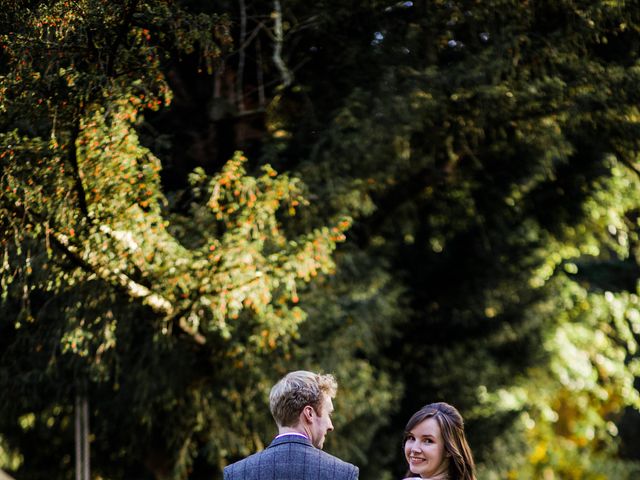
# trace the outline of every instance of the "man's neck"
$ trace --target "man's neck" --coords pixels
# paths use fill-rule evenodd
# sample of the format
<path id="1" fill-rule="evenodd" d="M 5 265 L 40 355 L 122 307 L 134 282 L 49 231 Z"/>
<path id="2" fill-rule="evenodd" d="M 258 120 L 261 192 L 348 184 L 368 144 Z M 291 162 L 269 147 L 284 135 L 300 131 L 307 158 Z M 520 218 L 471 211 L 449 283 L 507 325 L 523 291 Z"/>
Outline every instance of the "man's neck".
<path id="1" fill-rule="evenodd" d="M 278 435 L 276 436 L 289 435 L 287 434 L 299 435 L 304 437 L 308 439 L 310 439 L 309 433 L 304 430 L 306 429 L 299 427 L 279 427 Z"/>

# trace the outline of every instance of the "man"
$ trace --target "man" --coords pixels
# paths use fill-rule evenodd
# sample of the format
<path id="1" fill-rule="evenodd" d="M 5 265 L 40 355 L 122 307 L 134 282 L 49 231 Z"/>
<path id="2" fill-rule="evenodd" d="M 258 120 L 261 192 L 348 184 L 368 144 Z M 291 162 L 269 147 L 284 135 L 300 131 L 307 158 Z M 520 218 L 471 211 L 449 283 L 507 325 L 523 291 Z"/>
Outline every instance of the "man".
<path id="1" fill-rule="evenodd" d="M 331 415 L 333 411 L 333 399 L 337 390 L 337 383 L 332 375 L 321 375 L 306 371 L 293 371 L 282 378 L 271 390 L 269 399 L 271 412 L 277 425 L 279 433 L 266 449 L 224 468 L 224 480 L 357 480 L 359 469 L 321 450 L 327 433 L 333 430 Z"/>

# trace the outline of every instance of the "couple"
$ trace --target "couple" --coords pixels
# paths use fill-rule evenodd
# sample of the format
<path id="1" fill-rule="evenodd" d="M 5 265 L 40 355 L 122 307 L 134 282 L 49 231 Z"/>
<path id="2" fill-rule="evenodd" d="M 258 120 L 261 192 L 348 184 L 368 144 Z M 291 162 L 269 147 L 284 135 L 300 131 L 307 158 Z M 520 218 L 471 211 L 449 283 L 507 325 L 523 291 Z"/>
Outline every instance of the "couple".
<path id="1" fill-rule="evenodd" d="M 297 371 L 289 373 L 272 388 L 269 399 L 270 409 L 280 432 L 266 449 L 224 468 L 224 480 L 357 480 L 359 468 L 322 451 L 326 433 L 334 429 L 331 419 L 333 408 L 332 400 L 337 392 L 337 383 L 332 375 L 323 375 L 305 371 Z M 406 426 L 403 444 L 405 456 L 409 466 L 408 478 L 439 480 L 476 480 L 474 462 L 464 434 L 462 417 L 454 407 L 444 403 L 435 403 L 424 407 L 413 415 Z"/>

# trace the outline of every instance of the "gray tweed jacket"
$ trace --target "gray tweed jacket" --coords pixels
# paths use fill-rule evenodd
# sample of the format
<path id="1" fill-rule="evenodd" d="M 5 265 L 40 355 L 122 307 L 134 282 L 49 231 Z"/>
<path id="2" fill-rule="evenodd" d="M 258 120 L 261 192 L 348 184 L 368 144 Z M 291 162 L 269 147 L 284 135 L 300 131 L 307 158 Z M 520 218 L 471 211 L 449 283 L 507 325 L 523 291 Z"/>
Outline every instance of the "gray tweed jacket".
<path id="1" fill-rule="evenodd" d="M 358 468 L 314 447 L 308 439 L 295 435 L 287 435 L 276 439 L 264 450 L 224 468 L 224 480 L 357 480 L 359 472 Z"/>

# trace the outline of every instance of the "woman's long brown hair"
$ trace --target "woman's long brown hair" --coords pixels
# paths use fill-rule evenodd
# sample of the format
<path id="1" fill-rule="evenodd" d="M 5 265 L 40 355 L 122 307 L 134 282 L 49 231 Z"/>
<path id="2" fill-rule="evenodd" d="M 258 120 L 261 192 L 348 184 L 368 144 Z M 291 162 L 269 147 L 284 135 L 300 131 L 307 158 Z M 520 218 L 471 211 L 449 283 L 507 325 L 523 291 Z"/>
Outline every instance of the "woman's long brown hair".
<path id="1" fill-rule="evenodd" d="M 470 447 L 467 442 L 464 431 L 464 425 L 463 418 L 455 407 L 443 402 L 439 402 L 424 406 L 410 418 L 405 428 L 405 436 L 403 442 L 403 448 L 406 442 L 407 436 L 413 428 L 428 418 L 435 418 L 440 428 L 445 447 L 445 451 L 450 455 L 449 470 L 449 475 L 451 480 L 476 480 L 475 469 L 475 465 Z M 407 476 L 411 476 L 412 472 L 408 472 Z"/>

